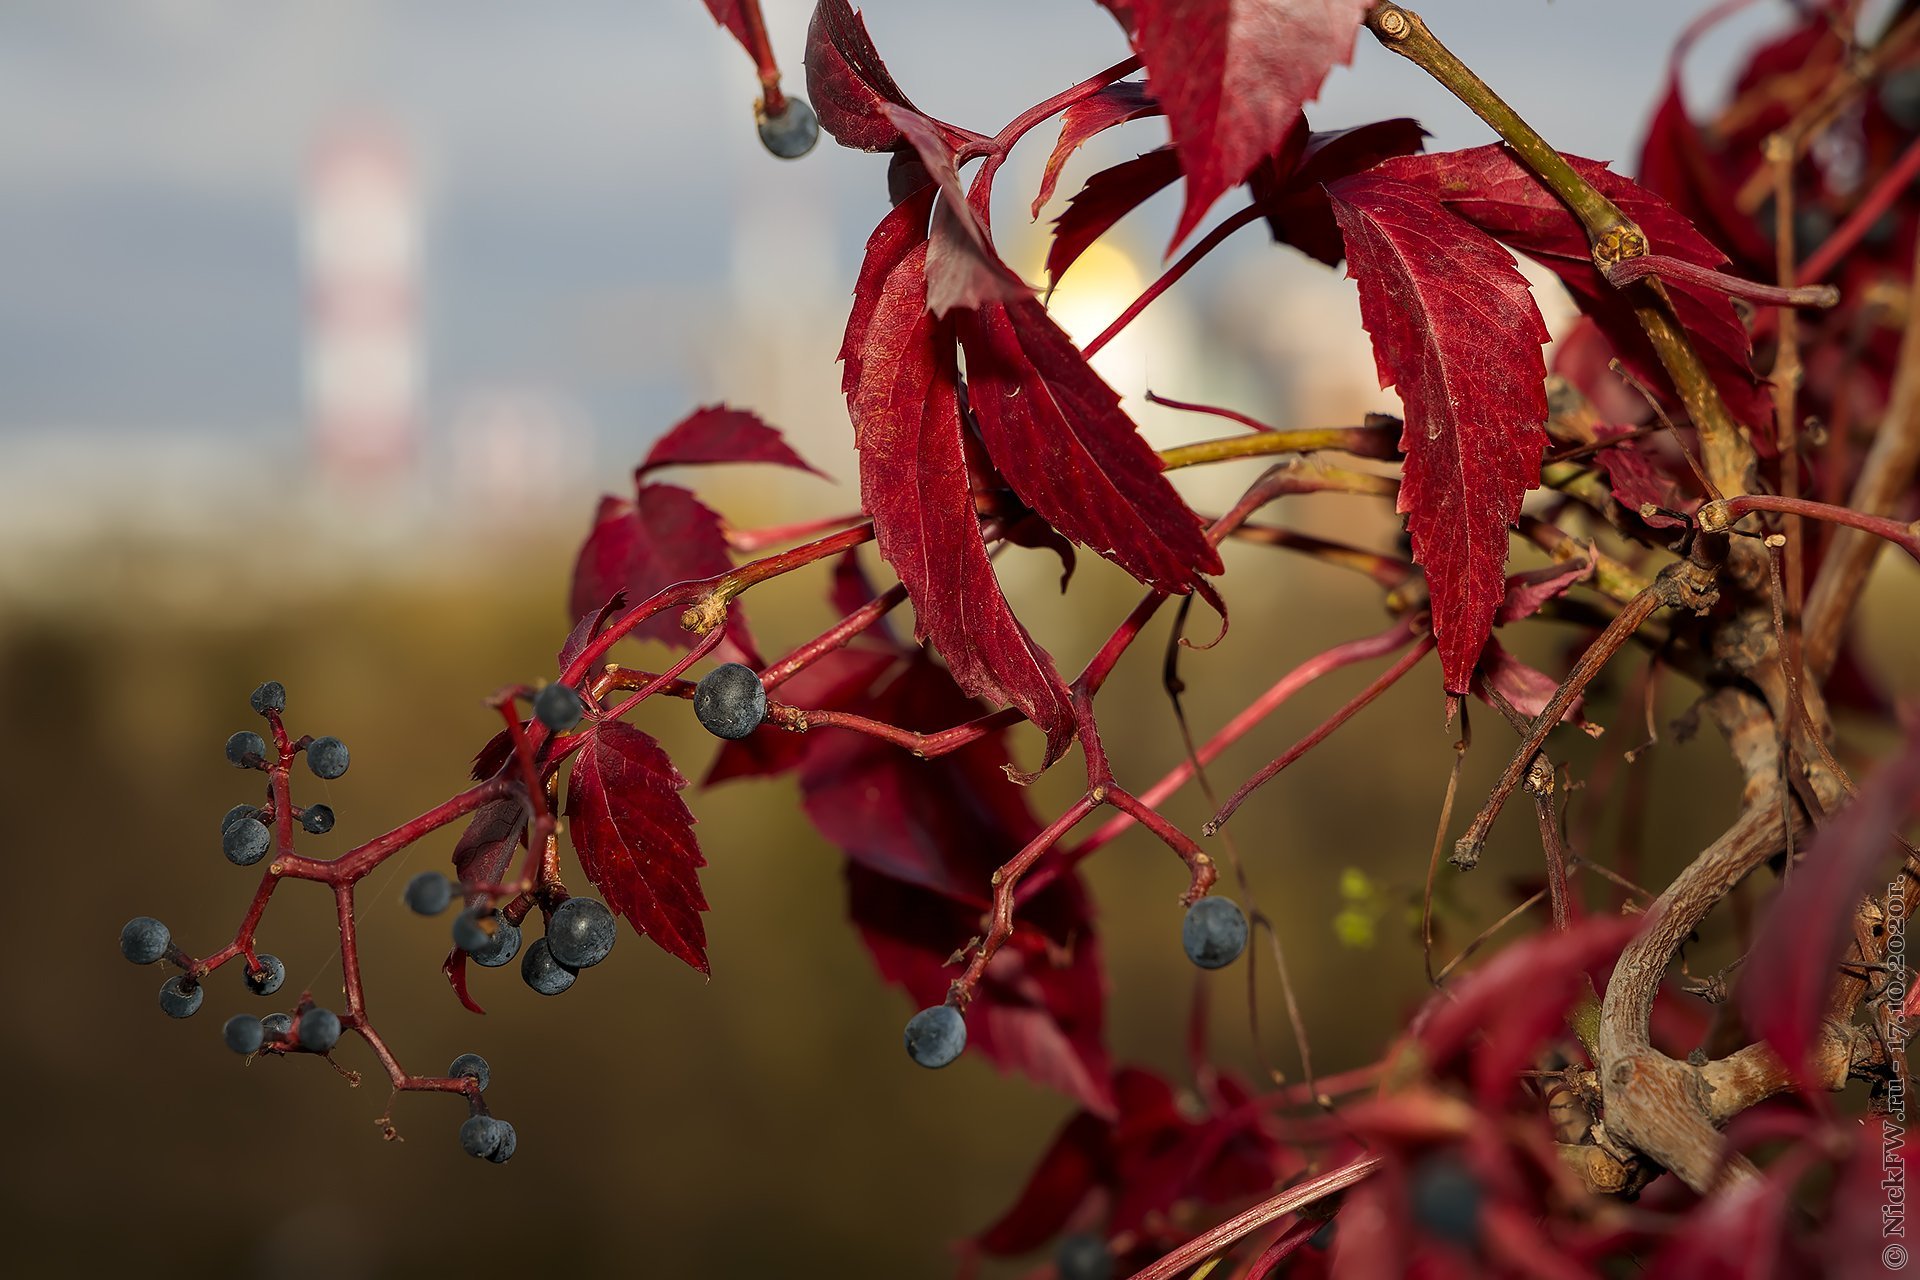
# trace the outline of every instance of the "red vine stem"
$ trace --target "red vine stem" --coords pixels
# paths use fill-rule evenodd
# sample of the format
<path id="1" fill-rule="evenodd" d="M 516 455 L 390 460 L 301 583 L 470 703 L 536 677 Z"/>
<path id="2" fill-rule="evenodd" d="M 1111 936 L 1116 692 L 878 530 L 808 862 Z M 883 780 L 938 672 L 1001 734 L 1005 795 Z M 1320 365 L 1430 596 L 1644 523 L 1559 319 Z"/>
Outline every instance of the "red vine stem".
<path id="1" fill-rule="evenodd" d="M 1336 669 L 1393 652 L 1412 642 L 1417 632 L 1404 620 L 1380 633 L 1341 644 L 1313 657 L 1294 668 L 1224 726 L 1194 753 L 1193 759 L 1183 761 L 1139 797 L 1142 804 L 1157 808 L 1194 777 L 1195 765 L 1206 766 L 1303 688 Z M 1062 860 L 1068 865 L 1081 860 L 1134 825 L 1132 816 L 1123 812 L 1106 822 Z"/>
<path id="2" fill-rule="evenodd" d="M 1711 290 L 1715 292 L 1769 306 L 1828 308 L 1839 303 L 1839 290 L 1833 286 L 1818 284 L 1785 288 L 1749 281 L 1670 256 L 1655 254 L 1645 254 L 1611 263 L 1604 270 L 1610 283 L 1620 286 L 1651 277 Z"/>
<path id="3" fill-rule="evenodd" d="M 754 60 L 763 92 L 763 110 L 767 116 L 777 116 L 785 110 L 786 101 L 780 87 L 780 73 L 765 26 L 759 0 L 737 0 L 744 30 L 743 43 Z"/>
<path id="4" fill-rule="evenodd" d="M 1696 517 L 1701 529 L 1719 533 L 1753 511 L 1768 511 L 1820 520 L 1857 529 L 1888 541 L 1900 547 L 1920 562 L 1920 524 L 1903 524 L 1897 521 L 1818 501 L 1764 494 L 1749 494 L 1713 501 L 1702 506 Z"/>
<path id="5" fill-rule="evenodd" d="M 1863 235 L 1901 198 L 1908 195 L 1913 184 L 1920 179 L 1920 138 L 1916 138 L 1835 231 L 1802 263 L 1797 273 L 1797 280 L 1802 284 L 1810 284 L 1825 278 L 1857 244 Z"/>
<path id="6" fill-rule="evenodd" d="M 1382 1166 L 1381 1156 L 1363 1157 L 1319 1177 L 1308 1180 L 1221 1223 L 1136 1273 L 1130 1280 L 1171 1280 L 1196 1264 L 1219 1253 L 1237 1241 L 1287 1215 L 1365 1180 Z"/>
<path id="7" fill-rule="evenodd" d="M 1339 728 L 1349 718 L 1377 698 L 1409 671 L 1436 645 L 1433 635 L 1429 632 L 1422 636 L 1416 645 L 1321 724 L 1284 753 L 1259 771 L 1235 792 L 1202 830 L 1210 837 L 1221 829 L 1249 795 L 1281 772 Z"/>
<path id="8" fill-rule="evenodd" d="M 1082 354 L 1089 359 L 1115 337 L 1157 298 L 1176 283 L 1201 260 L 1234 232 L 1262 216 L 1261 206 L 1254 204 L 1241 209 L 1221 222 L 1151 284 L 1104 330 L 1084 347 Z"/>

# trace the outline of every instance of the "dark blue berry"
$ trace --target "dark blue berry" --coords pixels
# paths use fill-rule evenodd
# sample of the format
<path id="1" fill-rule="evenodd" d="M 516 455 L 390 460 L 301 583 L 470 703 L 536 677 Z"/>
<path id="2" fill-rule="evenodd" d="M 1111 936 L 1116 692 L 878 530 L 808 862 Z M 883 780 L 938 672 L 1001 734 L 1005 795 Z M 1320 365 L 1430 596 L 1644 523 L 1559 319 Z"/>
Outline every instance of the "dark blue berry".
<path id="1" fill-rule="evenodd" d="M 1055 1259 L 1058 1280 L 1111 1280 L 1114 1273 L 1113 1258 L 1104 1241 L 1097 1235 L 1078 1233 L 1061 1238 L 1056 1250 Z"/>
<path id="2" fill-rule="evenodd" d="M 947 1005 L 939 1005 L 922 1010 L 911 1018 L 905 1027 L 905 1044 L 908 1055 L 918 1065 L 931 1069 L 944 1068 L 959 1057 L 966 1044 L 966 1028 L 963 1018 L 957 1009 Z"/>
<path id="3" fill-rule="evenodd" d="M 338 1042 L 342 1032 L 341 1024 L 336 1014 L 325 1008 L 316 1007 L 307 1010 L 301 1017 L 299 1023 L 299 1040 L 301 1048 L 316 1053 L 328 1053 Z"/>
<path id="4" fill-rule="evenodd" d="M 230 764 L 240 768 L 258 768 L 264 766 L 266 755 L 266 743 L 260 734 L 250 731 L 239 731 L 230 736 L 225 747 L 226 758 Z"/>
<path id="5" fill-rule="evenodd" d="M 120 949 L 123 957 L 135 964 L 150 964 L 164 957 L 172 945 L 168 927 L 154 918 L 142 916 L 128 921 L 120 933 Z"/>
<path id="6" fill-rule="evenodd" d="M 499 1121 L 501 1127 L 498 1144 L 485 1158 L 491 1162 L 498 1164 L 504 1163 L 511 1159 L 517 1148 L 517 1135 L 515 1129 L 509 1122 Z"/>
<path id="7" fill-rule="evenodd" d="M 579 694 L 569 686 L 551 683 L 538 692 L 533 705 L 536 718 L 551 731 L 559 733 L 572 729 L 583 717 L 583 704 Z"/>
<path id="8" fill-rule="evenodd" d="M 454 942 L 482 967 L 500 967 L 510 962 L 519 952 L 522 938 L 520 928 L 506 921 L 496 910 L 490 917 L 491 929 L 470 911 L 456 918 L 453 932 Z"/>
<path id="9" fill-rule="evenodd" d="M 490 1158 L 507 1139 L 512 1127 L 490 1116 L 482 1115 L 473 1115 L 463 1122 L 459 1134 L 460 1144 L 467 1153 L 477 1158 Z"/>
<path id="10" fill-rule="evenodd" d="M 1182 925 L 1182 943 L 1188 958 L 1197 966 L 1204 969 L 1219 969 L 1233 962 L 1244 950 L 1248 937 L 1248 921 L 1238 905 L 1228 898 L 1206 897 L 1194 903 L 1187 911 Z"/>
<path id="11" fill-rule="evenodd" d="M 288 1039 L 292 1031 L 292 1019 L 288 1013 L 272 1013 L 260 1019 L 265 1038 L 280 1041 Z"/>
<path id="12" fill-rule="evenodd" d="M 272 838 L 266 827 L 258 822 L 238 821 L 226 829 L 222 839 L 223 852 L 230 862 L 238 866 L 251 866 L 263 858 L 271 846 Z"/>
<path id="13" fill-rule="evenodd" d="M 617 928 L 613 913 L 603 904 L 593 898 L 569 898 L 556 909 L 547 926 L 546 939 L 555 960 L 570 969 L 579 970 L 598 964 L 610 953 L 617 936 Z"/>
<path id="14" fill-rule="evenodd" d="M 421 915 L 436 915 L 443 911 L 451 904 L 453 897 L 453 886 L 446 876 L 436 871 L 426 871 L 414 876 L 409 882 L 404 892 L 404 899 L 409 908 Z"/>
<path id="15" fill-rule="evenodd" d="M 168 1016 L 176 1018 L 190 1017 L 199 1009 L 204 999 L 205 992 L 203 987 L 196 983 L 190 983 L 185 975 L 176 975 L 163 984 L 159 994 L 159 1002 L 162 1009 Z"/>
<path id="16" fill-rule="evenodd" d="M 319 835 L 325 834 L 332 829 L 335 823 L 335 815 L 330 806 L 319 804 L 304 808 L 301 812 L 299 820 L 304 830 L 310 834 Z"/>
<path id="17" fill-rule="evenodd" d="M 760 678 L 751 668 L 739 663 L 726 663 L 712 670 L 698 682 L 693 700 L 695 713 L 701 724 L 713 734 L 724 739 L 739 739 L 748 736 L 763 722 L 767 711 L 767 696 Z"/>
<path id="18" fill-rule="evenodd" d="M 256 713 L 264 716 L 271 712 L 276 713 L 285 711 L 286 702 L 286 690 L 279 681 L 267 681 L 258 686 L 250 696 L 250 705 Z"/>
<path id="19" fill-rule="evenodd" d="M 1483 1191 L 1478 1178 L 1455 1157 L 1440 1154 L 1429 1158 L 1414 1169 L 1410 1178 L 1409 1200 L 1413 1218 L 1425 1232 L 1432 1236 L 1466 1248 L 1473 1248 L 1478 1242 Z"/>
<path id="20" fill-rule="evenodd" d="M 800 98 L 788 96 L 781 112 L 763 117 L 758 124 L 758 133 L 766 149 L 775 156 L 784 159 L 796 159 L 808 153 L 817 143 L 819 132 L 817 117 L 807 102 Z"/>
<path id="21" fill-rule="evenodd" d="M 258 807 L 246 804 L 239 804 L 230 809 L 224 816 L 221 822 L 222 835 L 237 822 L 249 819 L 256 819 L 260 817 L 261 811 Z"/>
<path id="22" fill-rule="evenodd" d="M 313 739 L 306 748 L 306 757 L 309 768 L 317 776 L 326 780 L 339 779 L 349 768 L 349 753 L 347 747 L 338 739 L 330 736 Z"/>
<path id="23" fill-rule="evenodd" d="M 577 971 L 562 964 L 553 956 L 548 938 L 540 938 L 526 949 L 521 961 L 521 974 L 524 982 L 536 993 L 547 996 L 557 995 L 568 989 L 577 978 Z"/>
<path id="24" fill-rule="evenodd" d="M 286 974 L 283 962 L 276 956 L 270 953 L 257 953 L 259 969 L 246 971 L 243 975 L 244 984 L 256 995 L 269 996 L 276 993 L 283 985 Z"/>
<path id="25" fill-rule="evenodd" d="M 448 1077 L 455 1079 L 470 1077 L 477 1081 L 479 1089 L 484 1092 L 490 1083 L 490 1068 L 485 1059 L 479 1055 L 465 1052 L 454 1060 L 448 1070 Z"/>
<path id="26" fill-rule="evenodd" d="M 228 1048 L 238 1054 L 249 1055 L 258 1051 L 264 1042 L 265 1034 L 261 1019 L 246 1014 L 236 1014 L 223 1025 L 223 1039 Z"/>

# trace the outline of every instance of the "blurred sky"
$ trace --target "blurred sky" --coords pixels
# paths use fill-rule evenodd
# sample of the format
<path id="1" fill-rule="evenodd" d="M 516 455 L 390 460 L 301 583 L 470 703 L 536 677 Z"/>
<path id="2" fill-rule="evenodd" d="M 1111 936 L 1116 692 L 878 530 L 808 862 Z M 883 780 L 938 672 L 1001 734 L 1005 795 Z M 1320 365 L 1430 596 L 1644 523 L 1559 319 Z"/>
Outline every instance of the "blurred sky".
<path id="1" fill-rule="evenodd" d="M 844 430 L 831 356 L 863 240 L 884 209 L 883 162 L 830 145 L 794 164 L 764 154 L 751 127 L 751 65 L 696 0 L 365 0 L 264 4 L 222 0 L 12 0 L 0 12 L 0 445 L 13 460 L 0 491 L 19 522 L 22 500 L 84 514 L 89 504 L 152 498 L 160 468 L 174 490 L 266 448 L 297 457 L 304 438 L 299 202 L 312 143 L 326 128 L 358 115 L 391 119 L 419 155 L 424 191 L 425 426 L 443 457 L 461 405 L 493 390 L 535 395 L 586 425 L 598 442 L 579 469 L 604 488 L 645 442 L 696 403 L 726 397 L 818 433 Z M 1702 5 L 1650 0 L 1595 5 L 1541 0 L 1432 0 L 1423 10 L 1444 38 L 1564 149 L 1629 163 L 1672 36 Z M 1122 34 L 1093 0 L 876 0 L 865 18 L 898 80 L 925 110 L 990 132 L 1017 110 L 1125 54 Z M 1441 90 L 1362 36 L 1355 68 L 1336 71 L 1312 119 L 1324 129 L 1402 113 L 1424 121 L 1437 148 L 1479 145 L 1489 133 Z M 1039 242 L 1018 230 L 1052 129 L 1039 131 L 1001 181 L 1000 238 L 1031 273 Z M 1766 1 L 1701 47 L 1690 69 L 1696 100 L 1709 103 L 1734 49 L 1784 9 Z M 1148 120 L 1090 146 L 1062 182 L 1062 200 L 1092 168 L 1159 144 L 1165 124 Z M 1233 247 L 1256 258 L 1262 288 L 1325 274 L 1303 298 L 1349 294 L 1352 286 L 1253 241 Z M 806 0 L 768 0 L 769 23 L 791 86 L 801 89 Z M 1165 197 L 1122 232 L 1150 275 L 1174 209 Z M 1202 272 L 1162 307 L 1218 310 L 1237 273 Z M 1302 337 L 1299 309 L 1281 309 L 1270 348 Z M 1343 322 L 1336 339 L 1364 358 L 1364 336 Z"/>

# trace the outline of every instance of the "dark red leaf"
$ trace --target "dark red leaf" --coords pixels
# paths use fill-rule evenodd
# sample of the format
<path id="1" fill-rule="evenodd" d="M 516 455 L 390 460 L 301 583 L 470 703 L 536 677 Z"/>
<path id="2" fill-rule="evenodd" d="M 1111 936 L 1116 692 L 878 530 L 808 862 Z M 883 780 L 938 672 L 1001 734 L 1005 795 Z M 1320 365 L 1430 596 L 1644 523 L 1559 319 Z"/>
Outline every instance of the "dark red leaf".
<path id="1" fill-rule="evenodd" d="M 784 702 L 811 710 L 842 710 L 864 695 L 880 677 L 898 661 L 893 653 L 873 649 L 848 647 L 827 654 L 779 686 L 774 696 Z M 824 729 L 812 735 L 778 731 L 761 732 L 724 743 L 702 785 L 711 786 L 737 777 L 763 777 L 778 774 L 798 765 L 814 745 L 838 731 Z"/>
<path id="2" fill-rule="evenodd" d="M 1110 1173 L 1110 1125 L 1100 1117 L 1084 1110 L 1070 1119 L 1045 1152 L 1013 1205 L 973 1239 L 982 1252 L 996 1256 L 1014 1256 L 1034 1251 L 1061 1232 L 1081 1204 Z"/>
<path id="3" fill-rule="evenodd" d="M 686 489 L 657 483 L 640 485 L 633 501 L 603 497 L 593 527 L 580 551 L 574 571 L 569 608 L 576 619 L 599 609 L 614 593 L 623 591 L 635 605 L 671 585 L 727 572 L 733 567 L 719 517 Z M 667 608 L 636 627 L 632 634 L 678 647 L 690 647 L 695 637 L 680 626 L 680 608 Z M 735 608 L 729 626 L 729 637 L 757 667 L 749 636 Z"/>
<path id="4" fill-rule="evenodd" d="M 1201 522 L 1164 477 L 1162 463 L 1121 408 L 1119 399 L 1036 301 L 1027 299 L 1007 306 L 991 305 L 959 318 L 958 333 L 967 357 L 969 402 L 993 462 L 1023 502 L 1069 538 L 1116 562 L 1146 584 L 1181 595 L 1192 588 L 1196 573 L 1220 573 L 1220 557 L 1203 535 Z"/>
<path id="5" fill-rule="evenodd" d="M 1592 916 L 1576 922 L 1568 930 L 1538 934 L 1510 945 L 1439 998 L 1416 1033 L 1430 1066 L 1439 1071 L 1473 1047 L 1472 1078 L 1482 1105 L 1505 1098 L 1536 1049 L 1563 1026 L 1564 1016 L 1584 989 L 1588 972 L 1612 959 L 1643 923 L 1634 917 Z"/>
<path id="6" fill-rule="evenodd" d="M 1155 194 L 1171 185 L 1180 175 L 1179 159 L 1171 147 L 1161 147 L 1092 175 L 1056 220 L 1047 260 L 1048 279 L 1055 285 L 1079 256 L 1117 222 Z"/>
<path id="7" fill-rule="evenodd" d="M 1505 702 L 1531 719 L 1541 714 L 1557 692 L 1560 681 L 1515 657 L 1496 639 L 1489 638 L 1483 650 L 1473 676 L 1472 693 L 1491 706 L 1497 706 L 1488 690 L 1496 692 Z M 1585 727 L 1584 700 L 1583 696 L 1574 699 L 1560 717 L 1560 723 L 1571 723 Z"/>
<path id="8" fill-rule="evenodd" d="M 1487 235 L 1450 213 L 1422 189 L 1375 172 L 1342 179 L 1329 188 L 1349 260 L 1348 274 L 1358 281 L 1363 322 L 1372 336 L 1381 385 L 1397 387 L 1407 410 L 1400 448 L 1408 456 L 1397 508 L 1407 516 L 1414 558 L 1425 568 L 1431 588 L 1434 627 L 1447 691 L 1464 693 L 1503 596 L 1508 527 L 1516 519 L 1524 492 L 1538 484 L 1547 410 L 1540 345 L 1549 337 L 1524 280 L 1507 254 Z"/>
<path id="9" fill-rule="evenodd" d="M 1119 81 L 1070 107 L 1062 114 L 1060 135 L 1046 162 L 1039 190 L 1031 207 L 1031 216 L 1036 217 L 1053 195 L 1060 169 L 1073 152 L 1091 138 L 1108 129 L 1130 121 L 1162 114 L 1162 109 L 1142 81 Z"/>
<path id="10" fill-rule="evenodd" d="M 506 763 L 512 754 L 512 744 L 507 732 L 503 729 L 490 738 L 474 756 L 469 774 L 476 781 L 483 781 L 493 777 Z"/>
<path id="11" fill-rule="evenodd" d="M 563 672 L 602 631 L 611 617 L 625 607 L 626 593 L 617 590 L 596 613 L 581 615 L 557 654 L 557 669 Z"/>
<path id="12" fill-rule="evenodd" d="M 1574 558 L 1507 576 L 1504 598 L 1495 616 L 1495 625 L 1504 625 L 1530 617 L 1548 602 L 1563 595 L 1574 585 L 1591 576 L 1594 566 L 1592 560 L 1582 555 Z"/>
<path id="13" fill-rule="evenodd" d="M 1258 161 L 1277 150 L 1303 105 L 1317 95 L 1330 69 L 1351 59 L 1356 35 L 1372 0 L 1129 0 L 1134 44 L 1146 67 L 1149 81 L 1166 111 L 1187 184 L 1187 198 L 1173 242 L 1183 240 L 1219 196 L 1245 179 Z"/>
<path id="14" fill-rule="evenodd" d="M 672 428 L 655 443 L 635 475 L 643 476 L 652 469 L 668 466 L 722 463 L 766 463 L 789 467 L 827 478 L 788 446 L 780 432 L 752 413 L 719 405 L 700 408 Z"/>
<path id="15" fill-rule="evenodd" d="M 907 108 L 887 104 L 883 110 L 918 155 L 941 194 L 934 208 L 925 268 L 928 306 L 935 316 L 944 316 L 949 310 L 1028 297 L 1031 291 L 995 252 L 982 213 L 977 214 L 963 194 L 950 141 L 931 120 Z"/>
<path id="16" fill-rule="evenodd" d="M 1739 257 L 1743 270 L 1772 272 L 1774 252 L 1754 220 L 1741 213 L 1734 199 L 1741 178 L 1710 151 L 1685 106 L 1679 70 L 1691 40 L 1683 37 L 1671 52 L 1665 90 L 1649 122 L 1638 166 L 1639 183 L 1665 198 L 1686 218 L 1711 233 Z"/>
<path id="17" fill-rule="evenodd" d="M 939 189 L 930 183 L 896 205 L 877 226 L 869 238 L 854 289 L 854 300 L 838 356 L 843 365 L 842 392 L 851 398 L 862 381 L 868 334 L 875 313 L 883 300 L 889 280 L 905 258 L 926 245 L 932 203 Z"/>
<path id="18" fill-rule="evenodd" d="M 1914 730 L 1900 755 L 1878 768 L 1847 807 L 1826 820 L 1768 910 L 1756 934 L 1739 985 L 1740 1007 L 1749 1026 L 1773 1045 L 1784 1061 L 1801 1071 L 1816 1044 L 1822 1012 L 1851 932 L 1856 906 L 1864 894 L 1884 888 L 1879 873 L 1894 864 L 1896 833 L 1920 813 L 1920 730 Z M 1826 1081 L 1808 1080 L 1825 1088 Z"/>
<path id="19" fill-rule="evenodd" d="M 716 22 L 727 30 L 745 47 L 751 52 L 750 36 L 744 12 L 743 0 L 703 0 Z"/>
<path id="20" fill-rule="evenodd" d="M 1286 1157 L 1265 1127 L 1258 1108 L 1244 1106 L 1251 1095 L 1231 1076 L 1222 1076 L 1213 1111 L 1192 1118 L 1165 1080 L 1143 1069 L 1121 1068 L 1113 1076 L 1116 1116 L 1108 1122 L 1086 1111 L 1070 1119 L 1046 1151 L 1016 1203 L 973 1240 L 982 1252 L 1000 1257 L 1029 1252 L 1067 1226 L 1092 1194 L 1103 1191 L 1112 1201 L 1105 1228 L 1113 1236 L 1141 1229 L 1185 1203 L 1217 1204 L 1272 1190 Z"/>
<path id="21" fill-rule="evenodd" d="M 687 782 L 651 736 L 622 722 L 607 720 L 594 724 L 572 767 L 566 803 L 567 829 L 585 875 L 613 908 L 624 914 L 636 931 L 704 974 L 710 973 L 702 913 L 708 909 L 696 872 L 705 863 L 692 829 L 694 819 L 678 794 Z"/>
<path id="22" fill-rule="evenodd" d="M 1247 182 L 1276 240 L 1288 244 L 1332 267 L 1344 257 L 1344 246 L 1325 191 L 1325 184 L 1362 172 L 1389 158 L 1419 152 L 1427 133 L 1415 120 L 1396 118 L 1333 132 L 1307 132 L 1303 116 L 1280 153 L 1256 165 Z"/>
<path id="23" fill-rule="evenodd" d="M 486 1011 L 471 995 L 468 988 L 468 954 L 456 947 L 451 949 L 443 962 L 443 973 L 463 1007 L 472 1013 L 484 1015 Z"/>
<path id="24" fill-rule="evenodd" d="M 1031 840 L 1042 828 L 1029 803 L 1028 790 L 1010 781 L 1001 768 L 1008 756 L 1004 733 L 996 732 L 948 754 L 924 760 L 868 735 L 830 730 L 810 735 L 800 782 L 806 811 L 820 833 L 858 865 L 900 881 L 917 885 L 970 906 L 974 918 L 989 901 L 991 872 Z M 877 694 L 842 704 L 849 710 L 915 731 L 935 731 L 961 725 L 991 710 L 962 693 L 942 668 L 920 655 Z"/>
<path id="25" fill-rule="evenodd" d="M 1649 505 L 1671 511 L 1690 513 L 1699 505 L 1699 499 L 1684 497 L 1672 476 L 1658 463 L 1650 452 L 1632 441 L 1623 440 L 1594 454 L 1595 462 L 1606 472 L 1613 497 L 1630 513 L 1655 529 L 1686 527 L 1683 519 L 1657 512 L 1643 514 L 1643 508 Z M 1602 426 L 1599 431 L 1603 440 L 1628 435 L 1628 428 Z"/>
<path id="26" fill-rule="evenodd" d="M 477 809 L 456 844 L 452 856 L 457 878 L 464 888 L 500 883 L 519 845 L 528 820 L 527 806 L 519 796 L 510 795 L 491 800 Z"/>
<path id="27" fill-rule="evenodd" d="M 967 1013 L 969 1046 L 1005 1071 L 1016 1072 L 1074 1099 L 1098 1116 L 1113 1114 L 1111 1071 L 1103 1038 L 1104 977 L 1097 944 L 1087 920 L 1085 893 L 1070 874 L 1022 908 L 1026 917 L 990 963 Z M 979 931 L 980 910 L 850 863 L 848 870 L 850 913 L 883 979 L 904 988 L 919 1007 L 942 1002 L 959 969 L 948 960 Z M 1068 940 L 1056 942 L 1030 921 L 1049 912 Z"/>
<path id="28" fill-rule="evenodd" d="M 1593 263 L 1586 234 L 1569 209 L 1502 144 L 1469 150 L 1401 158 L 1383 163 L 1378 173 L 1424 187 L 1456 213 L 1511 247 L 1543 263 L 1562 280 L 1583 312 L 1592 317 L 1630 371 L 1651 387 L 1670 387 L 1665 372 L 1633 313 L 1634 292 L 1614 289 Z M 1734 416 L 1751 426 L 1771 421 L 1770 391 L 1750 372 L 1750 336 L 1731 300 L 1723 293 L 1676 283 L 1668 286 L 1677 319 L 1692 337 Z M 1569 164 L 1646 232 L 1651 250 L 1717 271 L 1729 260 L 1662 198 L 1595 161 L 1568 155 Z"/>
<path id="29" fill-rule="evenodd" d="M 809 101 L 822 128 L 842 146 L 870 151 L 886 151 L 900 144 L 902 135 L 881 109 L 888 104 L 913 107 L 883 64 L 860 17 L 845 0 L 819 0 L 810 22 L 804 60 Z"/>
<path id="30" fill-rule="evenodd" d="M 1016 620 L 996 580 L 981 536 L 968 481 L 956 357 L 951 331 L 926 310 L 926 248 L 909 248 L 876 292 L 868 293 L 872 277 L 864 269 L 848 331 L 850 374 L 849 407 L 860 457 L 863 505 L 873 518 L 879 550 L 905 585 L 916 608 L 916 638 L 935 643 L 962 688 L 972 695 L 1013 704 L 1046 734 L 1048 765 L 1063 752 L 1075 728 L 1069 697 L 1051 658 Z"/>

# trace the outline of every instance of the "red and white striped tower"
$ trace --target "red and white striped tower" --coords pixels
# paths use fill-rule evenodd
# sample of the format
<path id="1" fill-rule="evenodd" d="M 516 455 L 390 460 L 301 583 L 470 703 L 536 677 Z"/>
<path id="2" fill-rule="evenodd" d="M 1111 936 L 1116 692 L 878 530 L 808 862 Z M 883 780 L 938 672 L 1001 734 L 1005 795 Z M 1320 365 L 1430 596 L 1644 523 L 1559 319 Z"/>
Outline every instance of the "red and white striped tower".
<path id="1" fill-rule="evenodd" d="M 417 294 L 420 228 L 414 168 L 408 149 L 391 131 L 376 124 L 360 123 L 330 131 L 316 144 L 310 161 L 303 230 L 308 309 L 305 375 L 313 446 L 324 470 L 355 483 L 403 478 L 410 471 L 418 449 L 422 361 Z"/>

